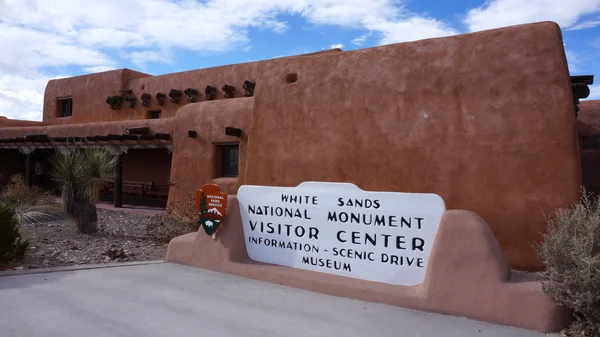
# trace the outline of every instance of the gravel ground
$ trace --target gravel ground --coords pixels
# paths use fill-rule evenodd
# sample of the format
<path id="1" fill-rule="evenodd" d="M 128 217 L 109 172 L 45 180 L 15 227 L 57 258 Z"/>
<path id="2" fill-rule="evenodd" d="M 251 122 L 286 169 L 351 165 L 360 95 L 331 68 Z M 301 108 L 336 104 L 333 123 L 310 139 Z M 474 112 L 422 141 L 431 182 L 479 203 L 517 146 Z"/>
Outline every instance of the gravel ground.
<path id="1" fill-rule="evenodd" d="M 98 209 L 98 233 L 89 235 L 78 233 L 76 227 L 67 219 L 59 221 L 36 224 L 24 225 L 20 229 L 23 239 L 29 239 L 29 248 L 24 259 L 16 269 L 26 269 L 88 264 L 156 260 L 162 260 L 166 253 L 167 245 L 153 240 L 146 235 L 145 225 L 149 222 L 152 216 L 102 209 Z"/>

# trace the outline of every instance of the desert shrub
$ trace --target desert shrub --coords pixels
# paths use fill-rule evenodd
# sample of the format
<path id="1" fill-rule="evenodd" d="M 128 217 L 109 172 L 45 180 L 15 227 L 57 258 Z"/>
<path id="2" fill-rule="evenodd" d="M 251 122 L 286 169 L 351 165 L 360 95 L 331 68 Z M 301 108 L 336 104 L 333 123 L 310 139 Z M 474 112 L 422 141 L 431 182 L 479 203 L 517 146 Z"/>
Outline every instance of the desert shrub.
<path id="1" fill-rule="evenodd" d="M 36 186 L 28 187 L 25 183 L 24 179 L 22 175 L 18 174 L 11 176 L 7 185 L 3 191 L 3 197 L 7 203 L 13 204 L 20 203 L 30 204 L 49 203 L 53 203 L 51 196 L 47 193 L 43 192 L 40 188 Z"/>
<path id="2" fill-rule="evenodd" d="M 80 233 L 93 233 L 97 232 L 97 214 L 96 203 L 99 198 L 99 192 L 101 187 L 102 181 L 111 178 L 114 168 L 119 157 L 105 149 L 76 149 L 68 153 L 58 152 L 52 157 L 50 161 L 53 167 L 51 174 L 52 179 L 59 185 L 62 191 L 61 196 L 65 213 L 69 214 L 77 226 Z"/>
<path id="3" fill-rule="evenodd" d="M 19 225 L 12 207 L 0 204 L 0 265 L 8 263 L 12 261 L 21 259 L 24 255 L 28 245 L 28 241 L 22 241 L 19 231 Z"/>
<path id="4" fill-rule="evenodd" d="M 173 202 L 168 205 L 164 213 L 156 215 L 146 223 L 146 235 L 160 242 L 168 242 L 175 237 L 199 230 L 199 224 L 195 206 L 195 200 L 192 195 L 188 195 L 188 200 L 181 202 Z"/>
<path id="5" fill-rule="evenodd" d="M 575 322 L 564 332 L 568 336 L 600 336 L 600 205 L 598 198 L 590 196 L 584 189 L 581 201 L 571 207 L 560 209 L 548 220 L 549 228 L 538 248 L 538 252 L 546 268 L 542 275 L 544 279 L 543 284 L 543 291 L 560 305 L 570 308 L 574 312 Z"/>
<path id="6" fill-rule="evenodd" d="M 15 214 L 15 218 L 20 225 L 25 224 L 31 224 L 55 221 L 64 218 L 66 214 L 64 212 L 61 205 L 57 204 L 41 203 L 37 204 L 33 204 L 18 202 L 12 205 L 11 205 Z"/>

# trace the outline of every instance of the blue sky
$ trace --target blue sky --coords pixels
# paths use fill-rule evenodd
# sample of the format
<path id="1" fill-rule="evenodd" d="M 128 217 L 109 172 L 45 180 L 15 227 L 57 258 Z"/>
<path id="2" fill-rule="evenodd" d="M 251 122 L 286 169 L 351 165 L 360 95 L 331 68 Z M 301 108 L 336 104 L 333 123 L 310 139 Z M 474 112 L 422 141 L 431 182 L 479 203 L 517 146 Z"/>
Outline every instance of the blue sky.
<path id="1" fill-rule="evenodd" d="M 130 68 L 156 75 L 186 70 L 259 60 L 311 52 L 337 47 L 348 50 L 471 32 L 529 22 L 554 21 L 561 26 L 571 74 L 600 74 L 600 9 L 600 0 L 492 0 L 430 1 L 408 0 L 204 0 L 89 0 L 85 5 L 79 0 L 0 0 L 0 43 L 3 47 L 3 56 L 0 60 L 0 115 L 40 121 L 45 84 L 51 79 L 119 68 Z M 591 98 L 600 99 L 600 85 L 593 85 Z"/>

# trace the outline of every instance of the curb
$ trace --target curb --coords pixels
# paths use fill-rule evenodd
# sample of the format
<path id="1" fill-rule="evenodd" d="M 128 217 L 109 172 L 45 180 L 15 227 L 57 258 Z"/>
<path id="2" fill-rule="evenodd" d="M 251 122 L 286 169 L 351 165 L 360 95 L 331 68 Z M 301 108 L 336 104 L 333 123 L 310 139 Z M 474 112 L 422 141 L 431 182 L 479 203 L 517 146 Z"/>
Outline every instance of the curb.
<path id="1" fill-rule="evenodd" d="M 124 267 L 166 263 L 162 260 L 152 260 L 150 261 L 124 262 L 122 263 L 100 264 L 78 265 L 58 267 L 46 268 L 41 268 L 18 270 L 14 270 L 0 271 L 0 277 L 6 276 L 23 275 L 58 272 L 73 271 L 95 269 Z"/>

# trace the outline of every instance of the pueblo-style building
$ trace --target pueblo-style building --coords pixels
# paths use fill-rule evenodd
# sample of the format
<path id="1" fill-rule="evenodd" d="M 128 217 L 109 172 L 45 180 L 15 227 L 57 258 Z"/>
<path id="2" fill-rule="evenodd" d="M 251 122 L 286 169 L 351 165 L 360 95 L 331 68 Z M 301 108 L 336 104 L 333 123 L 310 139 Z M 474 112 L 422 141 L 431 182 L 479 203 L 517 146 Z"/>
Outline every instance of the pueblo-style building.
<path id="1" fill-rule="evenodd" d="M 0 161 L 3 183 L 14 173 L 23 172 L 29 185 L 35 183 L 36 164 L 55 152 L 74 147 L 107 147 L 121 155 L 114 183 L 107 184 L 106 195 L 114 194 L 117 207 L 124 197 L 183 202 L 198 188 L 207 183 L 217 183 L 226 193 L 235 194 L 240 184 L 294 186 L 306 181 L 352 182 L 364 190 L 438 193 L 450 209 L 464 209 L 476 212 L 488 222 L 512 268 L 530 270 L 540 267 L 531 243 L 539 241 L 546 227 L 544 215 L 578 200 L 582 183 L 595 187 L 600 153 L 593 149 L 600 133 L 599 102 L 578 102 L 588 96 L 593 76 L 570 76 L 560 30 L 555 23 L 546 22 L 351 51 L 331 50 L 317 53 L 154 76 L 126 69 L 122 69 L 49 81 L 45 91 L 42 122 L 0 119 Z"/>

